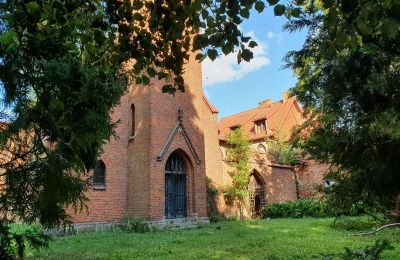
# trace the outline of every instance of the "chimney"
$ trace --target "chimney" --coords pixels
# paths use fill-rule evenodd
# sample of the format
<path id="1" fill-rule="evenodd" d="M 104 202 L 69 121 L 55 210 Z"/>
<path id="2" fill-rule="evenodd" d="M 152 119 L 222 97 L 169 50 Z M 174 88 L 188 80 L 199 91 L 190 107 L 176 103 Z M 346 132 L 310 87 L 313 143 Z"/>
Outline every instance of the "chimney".
<path id="1" fill-rule="evenodd" d="M 269 105 L 273 103 L 273 101 L 270 97 L 270 99 L 267 99 L 259 102 L 259 106 L 264 106 Z"/>
<path id="2" fill-rule="evenodd" d="M 286 102 L 289 97 L 289 95 L 288 91 L 284 91 L 286 92 L 283 92 L 282 96 L 283 100 L 283 102 Z"/>

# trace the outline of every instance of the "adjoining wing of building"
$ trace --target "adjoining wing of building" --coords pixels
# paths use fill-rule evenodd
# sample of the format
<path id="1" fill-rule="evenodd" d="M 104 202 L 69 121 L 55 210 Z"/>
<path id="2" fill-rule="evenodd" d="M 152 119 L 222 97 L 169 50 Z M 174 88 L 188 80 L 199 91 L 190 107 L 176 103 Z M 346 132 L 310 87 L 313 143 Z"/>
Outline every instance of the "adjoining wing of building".
<path id="1" fill-rule="evenodd" d="M 302 109 L 294 97 L 289 97 L 285 91 L 281 100 L 275 102 L 270 99 L 260 101 L 258 107 L 236 114 L 222 118 L 218 124 L 218 152 L 214 143 L 216 136 L 205 139 L 206 147 L 206 170 L 207 175 L 217 187 L 225 187 L 231 184 L 232 180 L 230 173 L 231 169 L 227 163 L 227 150 L 229 146 L 226 139 L 229 132 L 237 128 L 241 127 L 247 139 L 251 141 L 252 147 L 250 165 L 252 169 L 248 189 L 248 201 L 245 211 L 246 217 L 254 217 L 261 216 L 263 207 L 267 204 L 288 201 L 293 201 L 303 198 L 311 198 L 319 195 L 316 188 L 319 184 L 323 186 L 324 176 L 327 166 L 304 158 L 301 165 L 283 164 L 269 153 L 268 140 L 275 140 L 286 141 L 290 136 L 294 127 L 301 125 L 305 120 Z M 233 204 L 227 203 L 221 193 L 216 204 L 223 215 L 239 216 L 239 209 Z M 215 126 L 205 129 L 206 137 L 209 131 L 216 133 Z M 215 122 L 215 119 L 210 121 Z"/>

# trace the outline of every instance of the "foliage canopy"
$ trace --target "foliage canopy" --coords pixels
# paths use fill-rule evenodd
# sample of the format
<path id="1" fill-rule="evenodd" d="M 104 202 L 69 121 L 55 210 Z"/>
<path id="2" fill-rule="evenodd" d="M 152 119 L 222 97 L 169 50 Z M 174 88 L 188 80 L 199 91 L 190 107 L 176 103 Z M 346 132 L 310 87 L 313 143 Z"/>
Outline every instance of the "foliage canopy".
<path id="1" fill-rule="evenodd" d="M 301 147 L 319 161 L 331 163 L 332 167 L 330 178 L 336 179 L 338 184 L 330 191 L 338 200 L 339 204 L 350 203 L 360 200 L 370 204 L 378 202 L 387 209 L 393 209 L 399 193 L 400 173 L 400 49 L 400 2 L 395 0 L 376 1 L 372 0 L 345 0 L 311 1 L 296 1 L 295 7 L 301 11 L 298 17 L 291 20 L 286 26 L 286 30 L 293 31 L 305 28 L 309 31 L 306 41 L 301 50 L 289 53 L 287 57 L 287 65 L 295 71 L 299 81 L 291 91 L 304 106 L 309 119 L 300 131 Z"/>

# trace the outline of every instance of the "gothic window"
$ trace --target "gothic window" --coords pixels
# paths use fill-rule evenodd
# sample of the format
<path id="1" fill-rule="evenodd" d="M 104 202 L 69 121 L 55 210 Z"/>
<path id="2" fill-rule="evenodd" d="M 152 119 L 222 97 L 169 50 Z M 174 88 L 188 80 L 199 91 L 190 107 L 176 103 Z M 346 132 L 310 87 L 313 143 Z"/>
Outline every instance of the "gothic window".
<path id="1" fill-rule="evenodd" d="M 255 128 L 254 126 L 255 132 L 256 134 L 263 133 L 267 132 L 266 131 L 266 121 L 264 118 L 263 120 L 259 120 L 255 121 Z"/>
<path id="2" fill-rule="evenodd" d="M 133 103 L 131 106 L 131 112 L 130 110 L 131 116 L 131 136 L 135 135 L 135 119 L 136 121 L 135 116 L 135 107 Z"/>
<path id="3" fill-rule="evenodd" d="M 186 217 L 186 169 L 184 161 L 182 157 L 178 153 L 173 153 L 168 159 L 166 164 L 165 171 L 165 215 L 167 219 L 181 218 Z"/>
<path id="4" fill-rule="evenodd" d="M 263 144 L 259 144 L 257 148 L 257 151 L 261 153 L 266 153 L 267 149 L 266 148 Z"/>
<path id="5" fill-rule="evenodd" d="M 93 180 L 93 185 L 98 188 L 103 188 L 105 187 L 105 183 L 106 169 L 105 165 L 103 161 L 99 160 L 97 163 L 97 164 L 94 169 Z"/>

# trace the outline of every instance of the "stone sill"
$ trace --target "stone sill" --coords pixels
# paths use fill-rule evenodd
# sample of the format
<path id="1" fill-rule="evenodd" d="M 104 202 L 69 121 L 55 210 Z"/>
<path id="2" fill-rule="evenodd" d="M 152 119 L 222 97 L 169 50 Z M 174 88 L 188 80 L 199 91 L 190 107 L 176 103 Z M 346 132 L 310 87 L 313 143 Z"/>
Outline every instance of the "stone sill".
<path id="1" fill-rule="evenodd" d="M 105 185 L 95 185 L 91 188 L 94 190 L 100 190 L 98 191 L 106 190 L 106 189 Z"/>

